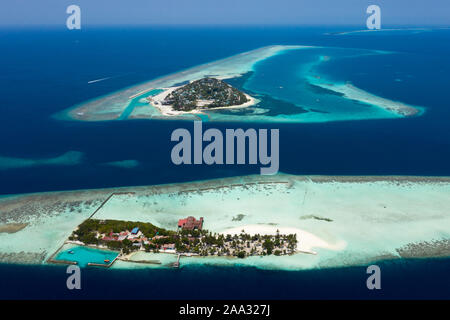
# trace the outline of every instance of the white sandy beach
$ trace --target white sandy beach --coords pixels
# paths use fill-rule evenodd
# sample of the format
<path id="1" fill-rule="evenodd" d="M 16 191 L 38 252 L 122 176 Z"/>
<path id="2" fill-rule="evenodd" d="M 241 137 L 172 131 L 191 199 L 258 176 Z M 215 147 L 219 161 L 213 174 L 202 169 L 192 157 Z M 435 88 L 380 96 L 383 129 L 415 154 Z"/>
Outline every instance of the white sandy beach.
<path id="1" fill-rule="evenodd" d="M 172 74 L 91 100 L 74 107 L 67 112 L 69 118 L 86 121 L 99 121 L 121 119 L 157 119 L 198 120 L 200 114 L 206 114 L 210 120 L 222 121 L 259 122 L 315 122 L 372 119 L 383 119 L 419 115 L 423 112 L 424 108 L 410 105 L 372 94 L 354 86 L 349 83 L 340 83 L 327 80 L 321 76 L 305 75 L 309 82 L 313 85 L 342 94 L 343 98 L 372 106 L 372 110 L 363 108 L 360 112 L 347 113 L 343 112 L 315 112 L 283 113 L 272 115 L 267 113 L 268 109 L 254 107 L 260 101 L 247 95 L 249 102 L 238 106 L 229 106 L 202 110 L 198 109 L 187 112 L 173 110 L 172 106 L 160 104 L 167 95 L 178 88 L 183 83 L 194 81 L 206 77 L 213 77 L 221 80 L 237 77 L 254 70 L 255 64 L 268 58 L 293 50 L 313 49 L 318 47 L 294 45 L 273 45 L 246 52 L 191 68 Z M 133 107 L 130 113 L 124 112 L 132 99 L 138 97 L 142 99 L 148 98 L 151 102 L 146 106 L 138 105 Z M 305 65 L 306 73 L 310 72 L 314 66 L 329 60 L 330 56 L 320 56 L 317 62 Z M 243 114 L 221 113 L 221 109 L 236 109 L 250 107 L 247 113 Z M 164 91 L 150 98 L 146 93 L 156 88 Z M 387 54 L 388 52 L 373 50 L 366 54 Z M 302 106 L 305 110 L 309 109 L 307 105 Z M 323 111 L 328 111 L 325 104 Z M 322 110 L 316 107 L 312 109 Z"/>
<path id="2" fill-rule="evenodd" d="M 345 241 L 340 241 L 336 243 L 331 243 L 329 240 L 328 242 L 311 233 L 304 230 L 298 228 L 286 227 L 281 227 L 265 225 L 242 225 L 244 226 L 228 229 L 223 231 L 222 234 L 231 234 L 229 235 L 240 234 L 244 230 L 246 234 L 256 235 L 254 234 L 267 235 L 275 235 L 277 231 L 281 234 L 296 234 L 299 243 L 297 247 L 297 251 L 306 253 L 317 254 L 313 249 L 316 248 L 322 248 L 330 250 L 343 250 L 346 245 Z"/>
<path id="3" fill-rule="evenodd" d="M 162 92 L 154 96 L 146 98 L 149 100 L 150 105 L 157 109 L 161 114 L 162 115 L 166 116 L 181 115 L 186 113 L 188 112 L 174 110 L 172 105 L 163 105 L 162 103 L 166 98 L 166 97 L 174 91 L 180 88 L 182 86 L 173 86 L 175 87 L 163 88 L 162 87 Z"/>
<path id="4" fill-rule="evenodd" d="M 91 100 L 76 106 L 67 111 L 69 117 L 76 120 L 91 121 L 97 121 L 114 120 L 120 117 L 126 108 L 131 97 L 136 97 L 142 94 L 143 95 L 152 88 L 168 88 L 173 87 L 178 83 L 196 80 L 209 76 L 224 79 L 236 77 L 248 72 L 252 70 L 255 63 L 288 50 L 292 50 L 312 48 L 311 46 L 287 45 L 273 45 L 238 54 L 230 57 L 190 68 L 176 73 L 165 76 L 134 86 Z M 155 114 L 150 110 L 140 110 L 143 108 L 138 108 L 136 113 L 131 113 L 130 118 L 163 118 L 168 116 L 161 113 Z M 187 116 L 187 119 L 194 119 L 191 114 L 178 114 L 174 113 L 169 115 L 180 117 Z M 167 113 L 169 110 L 162 109 Z"/>
<path id="5" fill-rule="evenodd" d="M 0 233 L 0 261 L 20 262 L 20 257 L 29 254 L 44 254 L 47 258 L 59 247 L 82 221 L 90 216 L 112 192 L 123 192 L 114 195 L 100 208 L 93 218 L 150 222 L 164 228 L 175 230 L 179 219 L 188 216 L 205 217 L 204 228 L 212 232 L 223 233 L 239 233 L 243 228 L 247 233 L 274 234 L 277 229 L 284 233 L 297 233 L 298 250 L 317 254 L 298 253 L 291 256 L 258 256 L 241 259 L 217 257 L 182 257 L 182 264 L 248 265 L 263 268 L 293 270 L 363 264 L 379 259 L 390 258 L 450 255 L 450 251 L 443 241 L 450 240 L 450 178 L 404 177 L 308 177 L 279 174 L 275 176 L 249 176 L 169 185 L 26 195 L 0 198 L 0 224 L 11 223 L 28 223 L 26 227 L 15 233 Z M 137 267 L 121 260 L 114 268 Z M 159 260 L 150 253 L 142 253 L 149 260 Z"/>
<path id="6" fill-rule="evenodd" d="M 259 100 L 249 95 L 244 93 L 247 99 L 247 102 L 244 103 L 239 105 L 226 106 L 222 107 L 209 108 L 206 110 L 212 110 L 231 109 L 235 109 L 246 108 L 255 105 L 259 102 Z"/>
<path id="7" fill-rule="evenodd" d="M 162 103 L 166 98 L 169 94 L 181 87 L 182 86 L 175 87 L 163 88 L 164 91 L 156 95 L 147 98 L 151 106 L 158 109 L 162 116 L 177 116 L 189 114 L 195 114 L 202 113 L 203 109 L 199 108 L 189 111 L 182 111 L 174 110 L 172 105 L 163 105 Z M 236 109 L 239 108 L 244 108 L 249 107 L 258 103 L 260 101 L 244 93 L 248 101 L 240 105 L 224 106 L 225 107 L 206 108 L 205 110 Z"/>

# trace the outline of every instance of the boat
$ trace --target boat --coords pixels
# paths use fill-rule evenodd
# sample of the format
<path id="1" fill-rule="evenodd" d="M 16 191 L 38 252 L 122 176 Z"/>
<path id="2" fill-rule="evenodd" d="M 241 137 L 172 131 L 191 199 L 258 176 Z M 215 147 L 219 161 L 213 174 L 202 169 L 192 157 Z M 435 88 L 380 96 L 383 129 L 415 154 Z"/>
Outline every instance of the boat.
<path id="1" fill-rule="evenodd" d="M 68 253 L 70 254 L 74 254 L 74 251 L 73 250 L 69 250 Z"/>
<path id="2" fill-rule="evenodd" d="M 110 263 L 110 260 L 109 259 L 105 259 L 104 262 L 106 263 Z"/>

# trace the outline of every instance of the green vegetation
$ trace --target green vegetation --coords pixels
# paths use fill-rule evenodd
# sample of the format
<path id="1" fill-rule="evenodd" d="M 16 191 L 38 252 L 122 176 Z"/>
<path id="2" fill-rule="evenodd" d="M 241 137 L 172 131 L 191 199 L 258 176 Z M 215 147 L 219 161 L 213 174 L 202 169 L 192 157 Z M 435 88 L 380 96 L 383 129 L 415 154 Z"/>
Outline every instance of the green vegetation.
<path id="1" fill-rule="evenodd" d="M 263 243 L 263 247 L 266 251 L 268 255 L 272 254 L 273 248 L 274 248 L 274 244 L 270 239 L 266 238 Z"/>
<path id="2" fill-rule="evenodd" d="M 150 223 L 128 221 L 110 220 L 106 220 L 88 219 L 78 226 L 78 227 L 69 238 L 69 240 L 78 240 L 86 244 L 98 245 L 102 244 L 113 250 L 123 250 L 124 253 L 128 253 L 136 249 L 131 241 L 127 239 L 120 241 L 104 241 L 97 236 L 101 234 L 119 233 L 126 230 L 131 230 L 136 227 L 143 233 L 145 237 L 151 238 L 157 235 L 160 236 L 166 236 L 167 238 L 156 239 L 152 242 L 158 244 L 173 243 L 172 238 L 176 237 L 176 232 L 157 227 Z"/>
<path id="3" fill-rule="evenodd" d="M 118 233 L 127 230 L 131 230 L 136 227 L 147 237 L 152 237 L 156 235 L 166 236 L 175 235 L 177 231 L 172 231 L 161 228 L 154 225 L 150 223 L 127 221 L 115 220 L 106 220 L 88 219 L 78 226 L 77 230 L 74 231 L 74 234 L 78 235 L 79 238 L 93 233 L 108 234 L 111 232 L 114 233 Z"/>
<path id="4" fill-rule="evenodd" d="M 240 258 L 251 256 L 269 255 L 273 254 L 278 256 L 295 253 L 297 245 L 296 234 L 282 235 L 277 231 L 276 235 L 251 235 L 242 230 L 240 234 L 226 235 L 210 232 L 206 230 L 189 230 L 183 229 L 176 231 L 167 230 L 149 223 L 126 221 L 88 219 L 79 226 L 68 239 L 81 241 L 86 244 L 106 246 L 110 249 L 120 251 L 125 254 L 141 249 L 147 252 L 157 252 L 164 248 L 174 249 L 178 253 L 190 253 L 205 256 L 211 255 L 220 256 L 234 256 Z M 123 233 L 136 228 L 140 228 L 138 234 Z"/>
<path id="5" fill-rule="evenodd" d="M 204 78 L 199 80 L 194 81 L 179 88 L 170 93 L 162 103 L 164 105 L 172 105 L 174 110 L 183 111 L 190 111 L 197 108 L 212 108 L 236 105 L 240 105 L 248 101 L 248 100 L 244 93 L 222 81 L 214 78 Z"/>

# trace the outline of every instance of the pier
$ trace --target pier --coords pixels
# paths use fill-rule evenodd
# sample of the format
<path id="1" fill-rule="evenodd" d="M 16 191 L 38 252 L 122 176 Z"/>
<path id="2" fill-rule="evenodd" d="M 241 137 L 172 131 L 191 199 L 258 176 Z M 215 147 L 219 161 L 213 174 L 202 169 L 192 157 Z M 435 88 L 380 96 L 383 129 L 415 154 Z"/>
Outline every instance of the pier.
<path id="1" fill-rule="evenodd" d="M 56 260 L 54 259 L 61 249 L 62 249 L 65 244 L 65 242 L 47 259 L 46 263 L 63 264 L 75 265 L 78 263 L 74 261 L 62 260 Z"/>
<path id="2" fill-rule="evenodd" d="M 178 254 L 177 259 L 177 260 L 173 265 L 174 268 L 179 268 L 180 264 L 180 260 L 181 254 Z"/>
<path id="3" fill-rule="evenodd" d="M 161 261 L 157 260 L 135 260 L 118 256 L 117 259 L 118 260 L 126 262 L 136 263 L 145 264 L 153 264 L 158 265 L 162 264 Z"/>
<path id="4" fill-rule="evenodd" d="M 75 265 L 79 264 L 78 263 L 74 261 L 64 260 L 58 260 L 51 259 L 47 260 L 47 263 L 60 264 Z"/>
<path id="5" fill-rule="evenodd" d="M 145 90 L 144 90 L 137 93 L 129 97 L 129 99 L 132 99 L 143 94 L 148 92 L 152 90 L 154 90 L 154 88 L 150 88 Z"/>
<path id="6" fill-rule="evenodd" d="M 108 268 L 111 267 L 118 258 L 118 256 L 115 256 L 117 257 L 113 259 L 114 260 L 109 263 L 109 264 L 93 263 L 88 263 L 87 266 L 92 266 Z"/>
<path id="7" fill-rule="evenodd" d="M 110 194 L 101 204 L 89 217 L 88 219 L 91 219 L 106 203 L 115 195 L 124 195 L 126 194 L 133 195 L 136 193 L 134 192 L 116 192 L 111 194 Z"/>

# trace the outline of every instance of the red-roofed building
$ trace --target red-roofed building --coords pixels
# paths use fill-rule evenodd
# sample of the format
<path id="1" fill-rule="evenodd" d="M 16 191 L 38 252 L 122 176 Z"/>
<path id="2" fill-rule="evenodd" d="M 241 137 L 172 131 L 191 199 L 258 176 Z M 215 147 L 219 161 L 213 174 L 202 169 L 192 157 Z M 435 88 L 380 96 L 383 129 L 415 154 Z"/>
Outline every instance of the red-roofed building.
<path id="1" fill-rule="evenodd" d="M 169 236 L 164 236 L 158 235 L 156 236 L 155 236 L 151 239 L 155 240 L 158 239 L 162 239 L 169 238 Z"/>
<path id="2" fill-rule="evenodd" d="M 196 230 L 201 230 L 203 226 L 203 217 L 200 218 L 200 220 L 196 220 L 194 217 L 190 216 L 184 219 L 180 219 L 178 222 L 178 227 L 187 230 L 193 230 L 198 229 Z"/>
<path id="3" fill-rule="evenodd" d="M 163 244 L 161 248 L 164 250 L 175 250 L 175 244 Z"/>
<path id="4" fill-rule="evenodd" d="M 106 236 L 101 239 L 104 241 L 118 241 L 118 237 L 116 236 Z"/>

